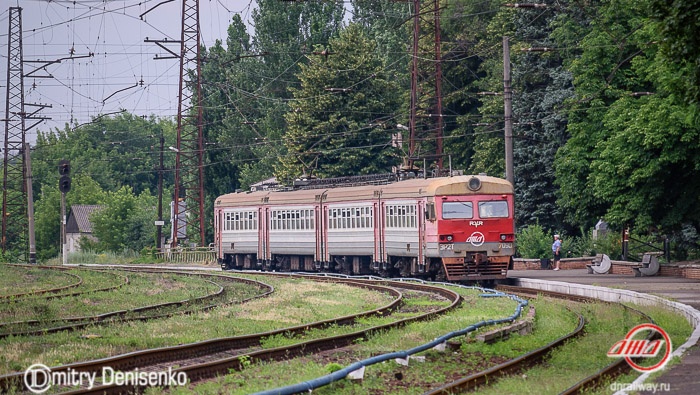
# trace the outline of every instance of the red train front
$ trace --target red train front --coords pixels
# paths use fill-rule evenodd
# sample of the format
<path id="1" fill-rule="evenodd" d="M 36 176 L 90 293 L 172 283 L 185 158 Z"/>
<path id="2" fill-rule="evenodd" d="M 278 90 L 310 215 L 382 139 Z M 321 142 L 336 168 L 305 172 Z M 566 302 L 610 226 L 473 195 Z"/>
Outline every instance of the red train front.
<path id="1" fill-rule="evenodd" d="M 465 185 L 469 192 L 462 190 L 446 192 L 437 191 L 434 201 L 435 213 L 429 212 L 429 220 L 426 226 L 426 238 L 430 246 L 436 244 L 446 279 L 452 281 L 475 279 L 499 279 L 505 277 L 515 251 L 514 240 L 513 199 L 512 186 L 504 180 L 481 176 L 471 177 Z"/>
<path id="2" fill-rule="evenodd" d="M 505 278 L 514 252 L 513 187 L 506 180 L 480 175 L 403 180 L 382 185 L 336 186 L 325 184 L 319 189 L 282 191 L 264 191 L 230 194 L 219 197 L 215 204 L 215 242 L 219 259 L 223 268 L 339 272 L 349 274 L 375 274 L 394 277 L 418 277 L 454 281 L 479 281 Z"/>

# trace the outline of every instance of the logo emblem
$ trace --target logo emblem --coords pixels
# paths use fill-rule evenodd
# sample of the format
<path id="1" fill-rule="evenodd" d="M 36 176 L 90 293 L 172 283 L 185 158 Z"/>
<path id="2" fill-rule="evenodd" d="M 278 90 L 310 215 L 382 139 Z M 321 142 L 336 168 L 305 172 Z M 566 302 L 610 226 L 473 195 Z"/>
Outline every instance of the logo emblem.
<path id="1" fill-rule="evenodd" d="M 627 362 L 631 367 L 639 372 L 652 372 L 661 369 L 669 361 L 672 349 L 671 340 L 667 333 L 661 328 L 655 324 L 648 323 L 638 325 L 629 331 L 623 340 L 616 342 L 606 354 L 610 357 L 624 357 Z M 651 358 L 656 357 L 665 345 L 665 350 L 661 360 L 652 366 L 645 367 L 634 362 L 631 358 Z M 642 339 L 634 339 L 634 336 L 645 331 L 649 331 L 659 333 L 663 339 L 652 340 Z"/>
<path id="2" fill-rule="evenodd" d="M 47 391 L 51 386 L 51 370 L 48 366 L 38 363 L 30 366 L 24 373 L 24 383 L 29 391 L 36 394 L 40 394 Z"/>
<path id="3" fill-rule="evenodd" d="M 482 233 L 477 231 L 478 232 L 473 232 L 466 240 L 466 242 L 470 242 L 473 246 L 477 247 L 482 246 L 485 240 L 485 236 Z"/>

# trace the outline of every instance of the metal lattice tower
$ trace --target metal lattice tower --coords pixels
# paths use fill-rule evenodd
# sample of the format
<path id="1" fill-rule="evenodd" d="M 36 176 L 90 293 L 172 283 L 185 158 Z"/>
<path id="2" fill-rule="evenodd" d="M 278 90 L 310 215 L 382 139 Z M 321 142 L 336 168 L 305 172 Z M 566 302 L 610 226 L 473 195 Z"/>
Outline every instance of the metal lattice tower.
<path id="1" fill-rule="evenodd" d="M 176 246 L 179 240 L 184 236 L 201 246 L 206 244 L 205 240 L 203 140 L 201 81 L 200 33 L 199 18 L 199 0 L 183 0 L 182 27 L 181 39 L 179 95 L 177 125 L 177 148 L 175 174 L 175 185 L 173 215 L 173 232 L 172 245 Z"/>
<path id="2" fill-rule="evenodd" d="M 8 58 L 5 123 L 5 133 L 3 157 L 3 187 L 2 210 L 2 252 L 15 251 L 23 251 L 24 261 L 28 256 L 28 234 L 27 193 L 25 181 L 26 169 L 23 152 L 25 147 L 25 124 L 24 97 L 21 7 L 10 7 L 9 13 Z"/>
<path id="3" fill-rule="evenodd" d="M 411 95 L 409 128 L 410 132 L 408 164 L 412 167 L 414 159 L 421 157 L 434 158 L 438 167 L 442 169 L 443 137 L 442 92 L 441 88 L 442 72 L 441 64 L 440 5 L 440 0 L 429 0 L 421 4 L 421 0 L 413 0 L 414 8 L 414 17 L 411 74 Z"/>

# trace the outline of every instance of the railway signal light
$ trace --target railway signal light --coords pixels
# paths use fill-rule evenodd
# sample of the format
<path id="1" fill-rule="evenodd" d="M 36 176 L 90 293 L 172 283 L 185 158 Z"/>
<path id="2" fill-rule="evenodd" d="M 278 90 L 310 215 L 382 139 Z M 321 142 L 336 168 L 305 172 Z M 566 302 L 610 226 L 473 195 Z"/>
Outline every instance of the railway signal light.
<path id="1" fill-rule="evenodd" d="M 65 193 L 69 192 L 71 187 L 71 183 L 70 172 L 71 169 L 69 160 L 63 160 L 59 161 L 58 169 L 61 176 L 59 180 L 59 188 L 60 192 Z"/>
<path id="2" fill-rule="evenodd" d="M 65 193 L 69 192 L 71 188 L 71 179 L 68 175 L 64 175 L 60 177 L 59 182 L 59 188 L 60 192 Z"/>
<path id="3" fill-rule="evenodd" d="M 64 159 L 64 160 L 59 161 L 58 167 L 59 173 L 60 175 L 65 176 L 69 176 L 70 174 L 71 166 L 70 168 L 70 163 L 69 161 Z"/>

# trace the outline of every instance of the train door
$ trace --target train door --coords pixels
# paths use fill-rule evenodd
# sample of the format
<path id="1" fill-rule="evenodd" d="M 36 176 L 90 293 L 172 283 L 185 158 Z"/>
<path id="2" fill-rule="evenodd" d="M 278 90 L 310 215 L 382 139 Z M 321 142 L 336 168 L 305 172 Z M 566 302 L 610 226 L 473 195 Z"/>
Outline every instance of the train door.
<path id="1" fill-rule="evenodd" d="M 317 203 L 314 207 L 315 240 L 315 245 L 314 260 L 316 265 L 316 269 L 321 269 L 324 262 L 328 262 L 329 258 L 327 256 L 327 220 L 326 222 L 327 214 L 327 208 L 324 203 L 327 191 L 325 191 L 320 195 L 316 195 L 316 201 Z"/>
<path id="2" fill-rule="evenodd" d="M 420 201 L 417 203 L 416 214 L 416 221 L 418 229 L 418 246 L 417 269 L 416 267 L 418 273 L 426 273 L 425 248 L 426 244 L 425 235 L 425 222 L 426 224 L 425 215 L 425 201 Z M 411 271 L 415 273 L 415 269 Z"/>
<path id="3" fill-rule="evenodd" d="M 385 203 L 381 199 L 379 196 L 377 207 L 377 211 L 376 215 L 377 219 L 378 237 L 376 242 L 378 243 L 379 247 L 379 257 L 378 262 L 380 262 L 382 270 L 388 270 L 388 259 L 386 245 L 386 217 L 385 215 L 386 211 L 386 207 Z"/>
<path id="4" fill-rule="evenodd" d="M 221 241 L 223 229 L 223 211 L 219 209 L 215 211 L 214 220 L 214 230 L 215 228 L 214 237 L 214 247 L 216 251 L 217 257 L 221 260 L 224 258 L 223 255 L 222 241 Z"/>
<path id="5" fill-rule="evenodd" d="M 258 208 L 258 216 L 259 220 L 258 233 L 258 264 L 263 264 L 271 259 L 270 254 L 269 244 L 270 240 L 269 233 L 269 207 L 263 206 Z"/>
<path id="6" fill-rule="evenodd" d="M 380 214 L 380 201 L 373 202 L 373 232 L 374 236 L 373 247 L 373 258 L 372 258 L 374 269 L 377 270 L 379 269 L 379 264 L 382 260 L 381 239 Z"/>

